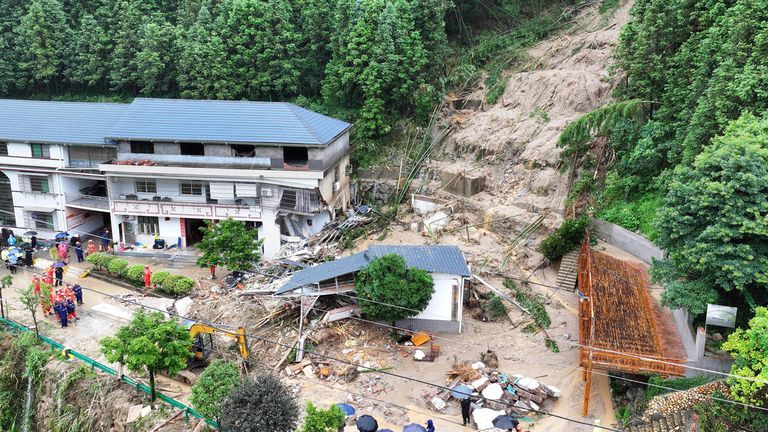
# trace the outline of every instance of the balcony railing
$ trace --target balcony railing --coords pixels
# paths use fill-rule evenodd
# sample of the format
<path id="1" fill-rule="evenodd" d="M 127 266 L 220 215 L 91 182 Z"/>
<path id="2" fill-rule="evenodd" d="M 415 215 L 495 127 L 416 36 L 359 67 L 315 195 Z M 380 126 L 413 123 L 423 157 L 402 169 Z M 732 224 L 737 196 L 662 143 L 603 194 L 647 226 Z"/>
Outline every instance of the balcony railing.
<path id="1" fill-rule="evenodd" d="M 240 220 L 257 220 L 261 218 L 261 207 L 257 206 L 186 202 L 138 200 L 127 199 L 111 200 L 111 210 L 115 213 L 119 214 L 149 216 L 203 219 L 223 219 L 230 218 Z"/>
<path id="2" fill-rule="evenodd" d="M 109 209 L 109 202 L 107 197 L 103 197 L 79 194 L 75 193 L 65 193 L 66 205 L 73 207 L 89 209 L 94 209 L 108 211 Z"/>

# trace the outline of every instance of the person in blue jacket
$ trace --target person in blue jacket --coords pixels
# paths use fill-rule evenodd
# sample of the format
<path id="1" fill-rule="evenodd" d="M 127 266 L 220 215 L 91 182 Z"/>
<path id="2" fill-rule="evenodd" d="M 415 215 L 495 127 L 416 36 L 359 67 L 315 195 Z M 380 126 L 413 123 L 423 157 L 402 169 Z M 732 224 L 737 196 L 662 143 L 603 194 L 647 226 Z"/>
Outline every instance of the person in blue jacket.
<path id="1" fill-rule="evenodd" d="M 75 284 L 72 288 L 72 290 L 75 296 L 78 305 L 83 305 L 83 295 L 82 288 L 79 284 Z"/>
<path id="2" fill-rule="evenodd" d="M 58 314 L 61 324 L 61 328 L 64 328 L 68 326 L 67 311 L 67 306 L 60 302 L 53 307 L 54 311 Z"/>
<path id="3" fill-rule="evenodd" d="M 435 428 L 432 420 L 430 418 L 427 422 L 427 426 L 426 428 L 427 432 L 435 432 Z"/>

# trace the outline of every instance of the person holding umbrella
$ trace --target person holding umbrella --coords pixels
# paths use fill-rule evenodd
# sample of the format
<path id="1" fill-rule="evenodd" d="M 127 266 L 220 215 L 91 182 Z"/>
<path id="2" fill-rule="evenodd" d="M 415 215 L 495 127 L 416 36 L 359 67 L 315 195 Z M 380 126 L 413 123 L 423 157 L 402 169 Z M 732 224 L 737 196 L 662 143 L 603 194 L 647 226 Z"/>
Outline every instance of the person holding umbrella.
<path id="1" fill-rule="evenodd" d="M 522 426 L 516 418 L 512 416 L 508 415 L 501 415 L 493 419 L 493 423 L 494 427 L 510 431 L 523 431 Z"/>
<path id="2" fill-rule="evenodd" d="M 59 242 L 57 249 L 59 258 L 59 260 L 63 261 L 67 261 L 69 246 L 65 238 L 64 240 Z"/>
<path id="3" fill-rule="evenodd" d="M 29 247 L 28 246 L 25 250 L 25 264 L 26 266 L 31 268 L 33 265 L 33 248 Z"/>

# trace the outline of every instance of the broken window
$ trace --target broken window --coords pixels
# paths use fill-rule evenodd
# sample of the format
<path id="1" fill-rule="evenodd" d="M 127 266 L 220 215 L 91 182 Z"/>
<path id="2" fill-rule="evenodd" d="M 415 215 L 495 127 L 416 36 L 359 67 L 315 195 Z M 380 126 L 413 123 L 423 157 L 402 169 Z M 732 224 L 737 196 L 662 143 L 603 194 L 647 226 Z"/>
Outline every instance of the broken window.
<path id="1" fill-rule="evenodd" d="M 154 154 L 154 145 L 152 142 L 144 141 L 132 141 L 130 144 L 131 149 L 131 153 L 146 154 Z"/>
<path id="2" fill-rule="evenodd" d="M 180 155 L 200 156 L 204 156 L 204 145 L 201 143 L 180 143 Z"/>
<path id="3" fill-rule="evenodd" d="M 308 163 L 308 148 L 304 147 L 283 147 L 283 153 L 284 163 L 291 166 L 296 167 L 305 167 Z"/>
<path id="4" fill-rule="evenodd" d="M 255 157 L 255 145 L 231 145 L 232 152 L 234 157 Z"/>

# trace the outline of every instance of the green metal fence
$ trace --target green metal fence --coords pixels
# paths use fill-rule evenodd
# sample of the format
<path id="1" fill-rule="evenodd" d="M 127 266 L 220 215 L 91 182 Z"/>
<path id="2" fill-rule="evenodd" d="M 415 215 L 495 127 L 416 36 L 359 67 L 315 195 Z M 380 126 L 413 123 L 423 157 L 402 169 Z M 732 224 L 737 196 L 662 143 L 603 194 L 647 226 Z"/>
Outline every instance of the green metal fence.
<path id="1" fill-rule="evenodd" d="M 71 349 L 67 348 L 63 345 L 47 337 L 40 335 L 39 338 L 53 349 L 62 350 L 67 355 L 77 359 L 89 365 L 92 371 L 97 370 L 110 375 L 114 377 L 118 377 L 118 372 L 112 368 Z M 218 428 L 218 424 L 214 421 L 207 418 L 197 411 L 181 402 L 173 398 L 156 391 L 157 398 L 162 401 L 173 407 L 184 411 L 185 420 L 188 424 L 191 416 L 193 418 L 201 419 L 214 428 Z M 152 393 L 150 387 L 122 374 L 119 378 L 122 382 L 136 389 L 137 395 L 141 392 L 148 394 Z M 18 332 L 29 332 L 34 331 L 24 325 L 11 319 L 0 317 L 0 323 Z"/>

